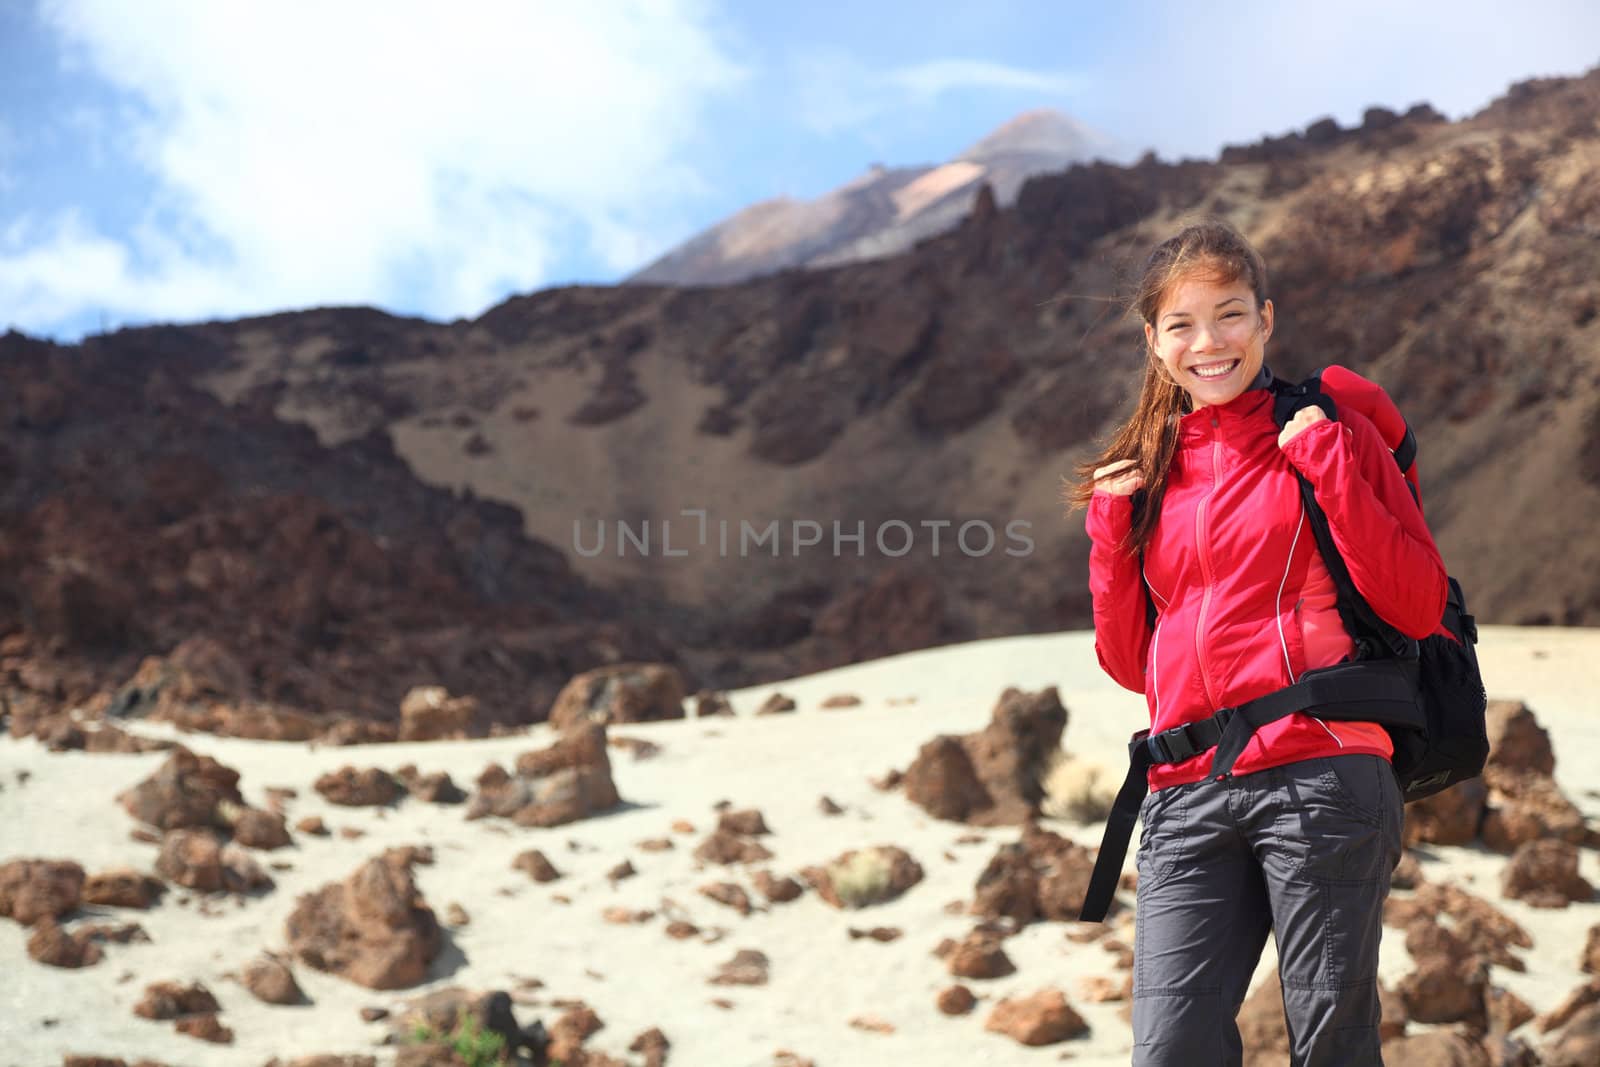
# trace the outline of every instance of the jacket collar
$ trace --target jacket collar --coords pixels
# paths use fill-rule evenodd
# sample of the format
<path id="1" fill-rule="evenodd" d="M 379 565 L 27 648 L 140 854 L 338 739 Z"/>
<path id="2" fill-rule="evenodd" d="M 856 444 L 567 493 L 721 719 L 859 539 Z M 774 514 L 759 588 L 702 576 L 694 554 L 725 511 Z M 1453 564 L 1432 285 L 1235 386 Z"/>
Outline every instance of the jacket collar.
<path id="1" fill-rule="evenodd" d="M 1203 406 L 1182 416 L 1179 425 L 1182 432 L 1194 434 L 1204 434 L 1214 416 L 1221 425 L 1235 424 L 1252 416 L 1271 403 L 1272 387 L 1275 377 L 1268 366 L 1264 362 L 1257 374 L 1246 389 L 1233 399 L 1223 404 Z"/>

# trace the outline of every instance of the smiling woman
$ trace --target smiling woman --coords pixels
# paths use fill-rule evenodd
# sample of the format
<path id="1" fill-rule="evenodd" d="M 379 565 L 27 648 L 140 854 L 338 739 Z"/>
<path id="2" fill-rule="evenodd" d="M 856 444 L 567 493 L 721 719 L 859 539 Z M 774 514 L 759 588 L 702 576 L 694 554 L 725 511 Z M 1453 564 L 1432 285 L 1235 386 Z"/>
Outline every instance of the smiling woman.
<path id="1" fill-rule="evenodd" d="M 1270 930 L 1275 936 L 1294 1063 L 1381 1065 L 1376 980 L 1383 904 L 1400 851 L 1403 798 L 1390 764 L 1394 743 L 1379 723 L 1338 719 L 1326 700 L 1294 697 L 1288 713 L 1254 727 L 1242 749 L 1217 756 L 1226 721 L 1256 722 L 1239 709 L 1294 685 L 1308 673 L 1356 658 L 1330 573 L 1307 523 L 1300 479 L 1310 485 L 1345 558 L 1359 557 L 1372 567 L 1351 582 L 1377 615 L 1418 640 L 1438 625 L 1446 577 L 1425 523 L 1381 437 L 1360 412 L 1303 407 L 1279 424 L 1265 350 L 1274 324 L 1265 265 L 1243 236 L 1222 222 L 1187 227 L 1152 253 L 1132 307 L 1144 322 L 1145 378 L 1137 408 L 1100 457 L 1084 466 L 1071 499 L 1087 506 L 1096 654 L 1109 676 L 1147 698 L 1151 726 L 1137 735 L 1119 834 L 1107 833 L 1108 878 L 1113 886 L 1133 819 L 1134 785 L 1150 789 L 1141 812 L 1133 989 L 1134 1065 L 1240 1065 L 1242 1042 L 1234 1022 Z M 1083 917 L 1101 919 L 1108 896 L 1091 891 Z"/>

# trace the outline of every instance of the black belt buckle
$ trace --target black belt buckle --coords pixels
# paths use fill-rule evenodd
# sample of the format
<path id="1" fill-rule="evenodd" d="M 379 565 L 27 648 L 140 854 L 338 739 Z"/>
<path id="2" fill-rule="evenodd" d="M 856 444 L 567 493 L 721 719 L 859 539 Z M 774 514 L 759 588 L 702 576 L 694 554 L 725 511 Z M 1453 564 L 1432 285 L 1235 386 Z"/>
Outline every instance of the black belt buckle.
<path id="1" fill-rule="evenodd" d="M 1145 745 L 1155 763 L 1167 763 L 1176 762 L 1168 748 L 1166 738 L 1166 732 L 1158 734 L 1151 734 L 1145 740 Z"/>

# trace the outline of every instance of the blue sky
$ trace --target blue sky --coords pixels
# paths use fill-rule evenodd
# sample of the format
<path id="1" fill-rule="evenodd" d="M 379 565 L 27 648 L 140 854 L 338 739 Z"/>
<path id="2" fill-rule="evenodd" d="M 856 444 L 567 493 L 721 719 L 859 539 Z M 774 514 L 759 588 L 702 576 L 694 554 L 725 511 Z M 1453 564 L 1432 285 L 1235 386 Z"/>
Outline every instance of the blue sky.
<path id="1" fill-rule="evenodd" d="M 902 165 L 946 160 L 1021 110 L 1055 106 L 1114 139 L 1130 158 L 1149 147 L 1167 158 L 1214 155 L 1221 146 L 1301 127 L 1326 114 L 1352 124 L 1371 103 L 1400 109 L 1425 99 L 1453 118 L 1471 113 L 1523 77 L 1580 73 L 1600 62 L 1600 4 L 1527 0 L 1514 7 L 1474 0 L 1414 4 L 1352 0 L 1320 15 L 1306 5 L 1242 1 L 1217 10 L 1164 1 L 1114 5 L 1056 2 L 739 4 L 700 0 L 622 2 L 295 0 L 0 0 L 0 325 L 65 340 L 119 325 L 238 316 L 309 306 L 358 303 L 445 320 L 476 315 L 511 294 L 569 282 L 612 282 L 738 208 L 771 196 L 814 197 L 878 163 Z"/>

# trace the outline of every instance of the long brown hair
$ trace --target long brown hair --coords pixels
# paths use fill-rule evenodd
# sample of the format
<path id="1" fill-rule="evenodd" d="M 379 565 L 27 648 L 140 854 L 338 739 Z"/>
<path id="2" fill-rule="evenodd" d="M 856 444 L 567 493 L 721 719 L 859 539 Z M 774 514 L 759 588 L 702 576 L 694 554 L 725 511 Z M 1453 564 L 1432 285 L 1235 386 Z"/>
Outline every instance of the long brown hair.
<path id="1" fill-rule="evenodd" d="M 1143 477 L 1145 500 L 1124 548 L 1129 551 L 1142 551 L 1150 538 L 1159 512 L 1177 442 L 1179 418 L 1191 408 L 1188 394 L 1170 375 L 1146 340 L 1144 378 L 1137 404 L 1131 417 L 1114 432 L 1098 458 L 1077 465 L 1077 483 L 1063 480 L 1063 498 L 1070 512 L 1088 505 L 1094 491 L 1094 470 L 1130 458 Z M 1263 260 L 1242 234 L 1222 220 L 1210 219 L 1188 226 L 1156 247 L 1147 259 L 1138 284 L 1128 303 L 1128 313 L 1153 326 L 1163 300 L 1178 282 L 1198 278 L 1228 285 L 1246 278 L 1254 295 L 1258 316 L 1267 298 L 1267 276 Z"/>

